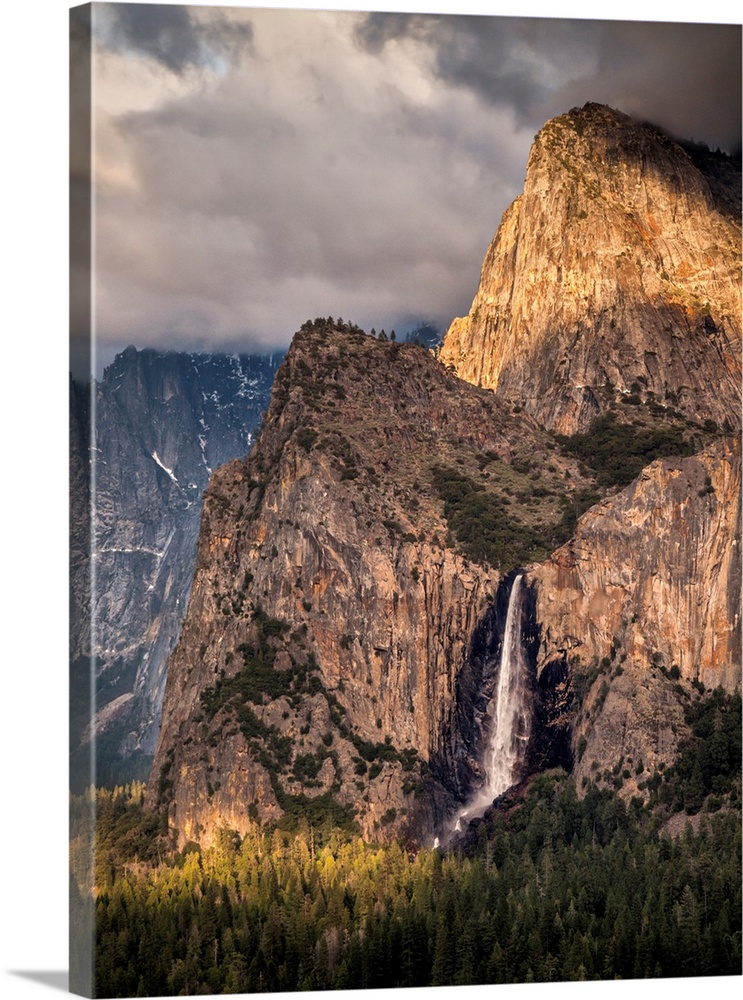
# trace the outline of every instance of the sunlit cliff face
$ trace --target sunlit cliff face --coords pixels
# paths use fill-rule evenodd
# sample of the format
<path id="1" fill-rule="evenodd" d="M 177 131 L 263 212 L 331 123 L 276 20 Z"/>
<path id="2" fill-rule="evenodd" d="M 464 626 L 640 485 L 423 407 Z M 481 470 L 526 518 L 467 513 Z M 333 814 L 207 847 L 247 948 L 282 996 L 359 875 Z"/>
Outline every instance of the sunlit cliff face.
<path id="1" fill-rule="evenodd" d="M 524 193 L 507 211 L 483 265 L 480 285 L 468 316 L 452 322 L 439 357 L 464 379 L 491 388 L 536 417 L 543 424 L 564 434 L 586 429 L 619 393 L 672 404 L 691 419 L 740 426 L 740 220 L 733 168 L 723 160 L 704 164 L 705 173 L 699 171 L 685 150 L 654 129 L 601 106 L 589 105 L 549 122 L 537 136 L 529 160 Z"/>
<path id="2" fill-rule="evenodd" d="M 429 843 L 494 775 L 496 691 L 513 571 L 523 571 L 522 643 L 528 639 L 529 685 L 516 729 L 528 738 L 525 772 L 559 764 L 584 777 L 589 761 L 609 769 L 628 752 L 661 763 L 671 760 L 683 731 L 683 714 L 673 682 L 732 685 L 739 641 L 738 506 L 741 461 L 730 432 L 738 420 L 735 285 L 739 278 L 739 232 L 729 218 L 723 175 L 710 181 L 665 135 L 591 105 L 545 125 L 532 154 L 523 198 L 508 214 L 487 259 L 472 314 L 451 329 L 439 361 L 421 348 L 377 339 L 332 318 L 305 323 L 278 374 L 260 437 L 247 459 L 216 471 L 205 498 L 191 600 L 177 649 L 170 660 L 161 734 L 148 796 L 167 812 L 179 839 L 212 836 L 221 819 L 243 832 L 257 818 L 327 813 L 357 820 L 364 837 L 411 836 Z M 499 365 L 495 391 L 458 378 L 448 369 L 469 366 L 477 374 Z M 689 304 L 689 260 L 709 305 Z"/>

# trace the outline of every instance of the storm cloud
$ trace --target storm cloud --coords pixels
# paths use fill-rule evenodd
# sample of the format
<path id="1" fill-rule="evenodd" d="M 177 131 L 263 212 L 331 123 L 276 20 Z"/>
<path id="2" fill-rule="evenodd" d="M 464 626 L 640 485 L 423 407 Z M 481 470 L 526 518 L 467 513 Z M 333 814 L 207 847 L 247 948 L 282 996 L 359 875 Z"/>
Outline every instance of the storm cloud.
<path id="1" fill-rule="evenodd" d="M 425 41 L 435 53 L 436 72 L 441 82 L 471 89 L 490 104 L 510 107 L 521 121 L 535 125 L 566 110 L 569 106 L 594 101 L 608 104 L 631 115 L 654 122 L 677 136 L 716 143 L 731 152 L 741 146 L 741 30 L 729 25 L 430 15 L 394 15 L 368 13 L 356 29 L 357 40 L 369 51 L 379 53 L 388 42 L 407 37 Z"/>
<path id="2" fill-rule="evenodd" d="M 222 15 L 219 9 L 211 9 L 205 22 L 199 22 L 200 8 L 178 5 L 124 3 L 101 5 L 101 10 L 96 15 L 99 36 L 105 46 L 112 52 L 126 52 L 152 58 L 168 70 L 181 74 L 189 67 L 207 65 L 219 54 L 232 54 L 239 51 L 242 46 L 249 47 L 252 40 L 252 27 L 249 22 L 240 23 Z"/>
<path id="3" fill-rule="evenodd" d="M 127 344 L 198 349 L 284 346 L 305 319 L 328 314 L 380 329 L 430 321 L 442 328 L 470 307 L 485 250 L 508 203 L 520 192 L 532 137 L 548 118 L 590 100 L 605 102 L 684 136 L 732 149 L 740 140 L 740 30 L 732 27 L 435 15 L 98 4 L 95 61 L 96 327 L 104 358 Z"/>

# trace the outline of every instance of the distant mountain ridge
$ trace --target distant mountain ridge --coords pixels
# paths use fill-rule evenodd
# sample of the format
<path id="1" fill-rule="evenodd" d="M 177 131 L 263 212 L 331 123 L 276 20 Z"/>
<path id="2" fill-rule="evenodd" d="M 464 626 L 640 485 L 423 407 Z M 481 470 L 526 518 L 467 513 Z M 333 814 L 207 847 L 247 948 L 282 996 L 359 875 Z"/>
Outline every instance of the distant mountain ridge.
<path id="1" fill-rule="evenodd" d="M 92 607 L 97 698 L 96 730 L 99 777 L 105 783 L 147 776 L 157 736 L 166 666 L 187 602 L 194 563 L 202 494 L 215 467 L 249 449 L 266 407 L 273 378 L 284 354 L 264 355 L 166 352 L 130 347 L 116 357 L 94 389 L 95 584 Z M 73 459 L 73 492 L 83 490 L 89 474 L 79 465 L 87 460 L 85 440 L 89 432 L 87 391 L 79 386 L 73 391 L 71 409 L 77 447 Z M 93 731 L 82 719 L 72 734 L 73 752 L 82 753 Z M 90 655 L 90 640 L 83 630 L 73 642 L 73 660 Z"/>

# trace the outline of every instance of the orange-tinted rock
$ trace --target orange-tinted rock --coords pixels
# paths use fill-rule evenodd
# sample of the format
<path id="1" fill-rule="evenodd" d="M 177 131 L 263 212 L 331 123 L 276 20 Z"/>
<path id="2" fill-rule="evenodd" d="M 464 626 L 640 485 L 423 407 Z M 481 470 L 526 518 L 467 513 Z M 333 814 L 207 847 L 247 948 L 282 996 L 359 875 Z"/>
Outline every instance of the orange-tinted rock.
<path id="1" fill-rule="evenodd" d="M 541 423 L 564 434 L 586 429 L 607 401 L 606 389 L 671 403 L 686 416 L 740 427 L 741 293 L 740 173 L 729 162 L 695 165 L 689 153 L 658 130 L 600 105 L 589 105 L 549 121 L 535 139 L 529 159 L 523 193 L 506 212 L 483 264 L 479 288 L 468 316 L 452 322 L 439 356 L 463 379 L 490 388 L 532 414 Z"/>

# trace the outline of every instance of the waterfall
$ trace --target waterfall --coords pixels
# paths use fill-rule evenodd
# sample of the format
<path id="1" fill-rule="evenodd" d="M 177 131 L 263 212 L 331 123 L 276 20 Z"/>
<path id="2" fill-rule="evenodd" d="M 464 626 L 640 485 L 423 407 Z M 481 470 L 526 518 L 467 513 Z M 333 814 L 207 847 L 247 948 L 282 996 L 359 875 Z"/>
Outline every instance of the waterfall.
<path id="1" fill-rule="evenodd" d="M 514 580 L 509 597 L 497 683 L 487 710 L 489 722 L 489 738 L 482 762 L 485 773 L 484 783 L 474 796 L 456 816 L 455 832 L 462 829 L 462 820 L 470 820 L 484 813 L 496 798 L 520 779 L 520 767 L 523 762 L 530 732 L 530 715 L 528 694 L 526 662 L 521 641 L 523 594 L 522 586 L 523 576 L 519 574 Z"/>
<path id="2" fill-rule="evenodd" d="M 526 669 L 521 641 L 522 589 L 523 576 L 519 575 L 515 578 L 510 595 L 504 634 L 498 683 L 491 705 L 493 722 L 486 763 L 486 785 L 483 790 L 491 800 L 511 786 L 518 778 L 518 767 L 523 758 L 529 734 L 529 715 L 526 696 Z"/>

